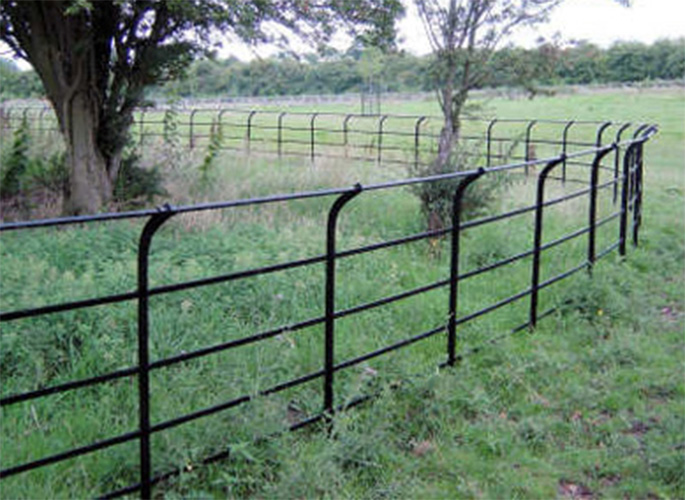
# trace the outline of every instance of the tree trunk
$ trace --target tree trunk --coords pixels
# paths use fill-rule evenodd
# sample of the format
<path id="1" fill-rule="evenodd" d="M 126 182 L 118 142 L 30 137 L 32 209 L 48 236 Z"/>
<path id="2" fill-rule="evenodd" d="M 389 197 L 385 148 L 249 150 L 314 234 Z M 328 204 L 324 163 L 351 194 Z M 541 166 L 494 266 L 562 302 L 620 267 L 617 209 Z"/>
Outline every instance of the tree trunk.
<path id="1" fill-rule="evenodd" d="M 76 92 L 73 97 L 63 104 L 62 124 L 67 150 L 67 159 L 69 170 L 69 188 L 65 205 L 67 212 L 74 215 L 94 213 L 100 211 L 112 198 L 114 181 L 116 177 L 117 168 L 109 168 L 113 160 L 106 157 L 101 150 L 98 144 L 96 135 L 99 128 L 98 117 L 99 110 L 89 97 L 87 91 Z"/>
<path id="2" fill-rule="evenodd" d="M 450 79 L 440 92 L 440 99 L 444 122 L 440 134 L 438 146 L 438 153 L 436 161 L 436 173 L 443 172 L 444 167 L 448 165 L 452 150 L 453 141 L 452 134 L 452 119 L 451 104 L 453 95 L 452 82 Z"/>
<path id="3" fill-rule="evenodd" d="M 449 99 L 444 106 L 443 113 L 444 122 L 441 130 L 438 147 L 438 170 L 441 172 L 445 171 L 444 167 L 448 166 L 451 162 L 452 154 L 459 140 L 461 124 L 461 110 L 463 106 L 463 101 L 455 102 L 455 98 L 451 92 L 443 92 L 443 99 Z"/>

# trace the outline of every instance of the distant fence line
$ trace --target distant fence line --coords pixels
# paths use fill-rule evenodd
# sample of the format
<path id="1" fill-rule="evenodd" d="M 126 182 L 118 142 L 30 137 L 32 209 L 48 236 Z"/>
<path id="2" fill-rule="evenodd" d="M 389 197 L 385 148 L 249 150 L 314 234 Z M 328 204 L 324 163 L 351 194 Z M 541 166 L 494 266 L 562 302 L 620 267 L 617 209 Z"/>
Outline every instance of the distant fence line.
<path id="1" fill-rule="evenodd" d="M 325 158 L 420 166 L 428 164 L 434 160 L 443 120 L 440 116 L 387 114 L 371 115 L 348 113 L 279 111 L 222 107 L 186 109 L 169 107 L 140 109 L 136 112 L 131 130 L 132 138 L 139 147 L 173 142 L 175 147 L 185 147 L 191 150 L 204 150 L 210 145 L 219 150 L 286 156 L 306 157 L 313 161 L 319 158 Z M 533 120 L 464 117 L 462 121 L 461 139 L 467 154 L 483 156 L 485 167 L 497 162 L 528 161 L 556 154 L 558 144 L 563 154 L 619 140 L 622 133 L 630 124 L 604 121 L 539 119 Z M 0 130 L 5 136 L 26 119 L 33 133 L 47 135 L 59 132 L 51 107 L 0 107 Z M 611 137 L 610 128 L 617 130 L 616 137 Z"/>
<path id="2" fill-rule="evenodd" d="M 539 296 L 543 290 L 583 270 L 591 271 L 598 261 L 616 251 L 625 257 L 629 240 L 637 246 L 642 218 L 644 145 L 657 130 L 655 126 L 641 125 L 629 131 L 629 124 L 621 125 L 606 146 L 602 139 L 612 122 L 595 123 L 596 142 L 583 150 L 570 152 L 565 137 L 575 122 L 524 121 L 530 136 L 536 126 L 546 123 L 560 126 L 564 134 L 546 146 L 557 148 L 555 155 L 496 166 L 491 155 L 485 167 L 431 177 L 403 179 L 381 183 L 187 206 L 166 206 L 151 210 L 0 224 L 0 234 L 51 227 L 82 226 L 117 220 L 145 219 L 137 250 L 137 289 L 111 295 L 0 312 L 0 320 L 7 322 L 130 301 L 137 302 L 137 364 L 109 373 L 99 374 L 32 390 L 2 395 L 0 404 L 3 408 L 57 394 L 80 390 L 121 379 L 137 381 L 139 428 L 94 442 L 56 451 L 22 463 L 4 464 L 0 474 L 2 480 L 78 457 L 83 457 L 125 442 L 139 442 L 139 482 L 113 491 L 96 493 L 111 498 L 139 492 L 142 498 L 152 498 L 152 487 L 189 469 L 152 470 L 151 437 L 185 424 L 315 380 L 322 381 L 320 412 L 308 415 L 287 428 L 293 430 L 330 418 L 332 413 L 359 404 L 371 395 L 344 404 L 335 396 L 333 381 L 337 373 L 364 362 L 438 335 L 445 336 L 444 358 L 438 361 L 439 366 L 453 366 L 465 354 L 458 349 L 458 327 L 513 303 L 528 299 L 527 315 L 522 324 L 512 329 L 513 333 L 534 327 L 554 310 L 540 311 Z M 326 225 L 320 229 L 326 233 L 325 253 L 293 261 L 283 262 L 195 280 L 151 287 L 149 275 L 151 245 L 157 231 L 169 220 L 180 214 L 229 210 L 246 206 L 267 205 L 313 198 L 331 199 Z M 308 266 L 324 264 L 322 276 L 325 291 L 323 315 L 187 352 L 182 351 L 163 359 L 150 360 L 150 344 L 154 334 L 149 302 L 156 296 Z M 283 381 L 271 387 L 183 415 L 152 423 L 150 419 L 151 392 L 150 373 L 161 368 L 271 339 L 286 332 L 297 332 L 315 326 L 323 326 L 321 368 L 311 373 Z M 450 227 L 410 235 L 370 245 L 341 250 L 337 246 L 338 219 L 350 201 L 367 193 L 398 189 L 449 179 L 460 180 L 453 194 L 453 209 Z M 343 309 L 336 308 L 336 263 L 348 257 L 441 236 L 448 236 L 450 265 L 448 277 L 377 300 Z M 336 323 L 339 319 L 389 305 L 439 288 L 450 289 L 444 317 L 436 318 L 435 327 L 374 350 L 343 360 L 336 359 L 335 343 Z M 525 206 L 469 221 L 462 221 L 461 202 L 470 186 L 489 176 L 505 172 L 527 171 L 537 167 L 535 196 L 532 201 L 520 200 Z M 462 233 L 475 227 L 513 218 L 531 213 L 532 243 L 526 250 L 466 271 L 460 270 L 460 256 L 469 241 L 461 238 Z M 530 260 L 530 277 L 519 292 L 467 314 L 459 314 L 459 291 L 462 281 L 520 262 Z M 587 225 L 552 240 L 544 240 L 544 215 L 547 208 L 572 200 L 587 200 Z M 581 237 L 587 240 L 578 264 L 543 280 L 543 253 Z M 577 166 L 581 188 L 554 198 L 547 198 L 547 181 L 561 177 L 556 172 Z M 488 147 L 494 143 L 493 129 L 507 120 L 487 121 Z M 229 457 L 231 451 L 226 449 L 204 459 L 203 464 Z M 599 218 L 597 209 L 602 196 L 613 211 Z M 598 249 L 597 236 L 600 231 L 611 236 L 611 244 Z"/>

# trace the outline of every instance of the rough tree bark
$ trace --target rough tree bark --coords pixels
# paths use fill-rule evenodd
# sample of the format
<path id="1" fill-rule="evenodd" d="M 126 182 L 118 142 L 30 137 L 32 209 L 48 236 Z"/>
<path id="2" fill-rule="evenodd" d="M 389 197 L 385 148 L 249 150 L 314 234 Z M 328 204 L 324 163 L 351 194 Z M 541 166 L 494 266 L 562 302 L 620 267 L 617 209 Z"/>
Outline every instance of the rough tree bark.
<path id="1" fill-rule="evenodd" d="M 121 148 L 113 155 L 104 153 L 98 142 L 96 131 L 100 129 L 98 106 L 89 95 L 88 90 L 76 91 L 73 96 L 61 105 L 60 120 L 66 144 L 67 158 L 69 169 L 69 188 L 66 211 L 70 213 L 92 213 L 106 206 L 112 199 L 114 184 L 117 178 L 121 157 Z"/>

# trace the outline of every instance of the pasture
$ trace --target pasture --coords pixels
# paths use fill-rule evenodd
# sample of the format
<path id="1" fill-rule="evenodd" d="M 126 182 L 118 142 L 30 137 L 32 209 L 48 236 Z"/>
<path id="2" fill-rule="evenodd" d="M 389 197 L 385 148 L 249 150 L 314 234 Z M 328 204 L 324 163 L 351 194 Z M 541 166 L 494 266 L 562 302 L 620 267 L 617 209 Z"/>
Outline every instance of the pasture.
<path id="1" fill-rule="evenodd" d="M 679 498 L 685 496 L 685 338 L 685 135 L 683 91 L 644 90 L 538 98 L 532 101 L 493 99 L 480 104 L 486 117 L 508 118 L 602 120 L 658 123 L 660 132 L 645 146 L 645 197 L 641 244 L 623 261 L 611 253 L 596 268 L 591 279 L 583 272 L 543 292 L 541 309 L 557 308 L 532 331 L 502 336 L 525 320 L 527 303 L 518 302 L 478 318 L 458 330 L 458 349 L 463 358 L 454 368 L 436 370 L 446 353 L 443 334 L 358 364 L 336 375 L 336 399 L 343 404 L 367 393 L 380 394 L 372 402 L 334 416 L 331 436 L 324 426 L 271 437 L 321 409 L 321 380 L 312 380 L 265 397 L 259 394 L 288 378 L 303 377 L 322 368 L 323 325 L 284 330 L 267 340 L 151 372 L 151 421 L 157 423 L 248 394 L 254 399 L 248 404 L 152 435 L 154 471 L 181 467 L 188 472 L 155 486 L 155 494 L 167 498 L 315 498 L 524 498 L 577 497 Z M 151 253 L 151 287 L 307 258 L 324 252 L 326 217 L 333 198 L 324 197 L 179 215 L 157 234 Z M 323 262 L 312 265 L 155 297 L 150 310 L 150 356 L 153 361 L 320 317 L 324 303 Z M 1 311 L 7 311 L 135 290 L 137 243 L 144 222 L 135 220 L 2 233 Z M 136 365 L 136 302 L 130 301 L 5 323 L 0 334 L 2 397 Z M 203 148 L 165 150 L 152 135 L 142 141 L 143 162 L 162 168 L 171 204 L 184 204 L 380 182 L 408 176 L 406 166 L 341 158 L 299 158 L 246 151 L 236 138 L 233 151 L 219 150 L 203 170 Z M 134 379 L 123 379 L 2 408 L 2 469 L 136 428 L 138 399 Z M 351 256 L 338 262 L 337 307 L 347 309 L 446 278 L 450 267 L 448 242 L 439 238 Z M 0 490 L 5 498 L 80 497 L 98 495 L 137 482 L 138 443 L 131 441 L 94 453 L 1 480 Z M 449 291 L 444 287 L 337 321 L 336 356 L 342 361 L 444 324 Z M 346 250 L 426 231 L 418 198 L 405 188 L 362 193 L 340 217 L 338 248 Z M 471 229 L 464 235 L 462 266 L 467 271 L 530 248 L 532 219 L 527 216 Z M 466 281 L 460 290 L 460 312 L 465 315 L 517 292 L 530 278 L 529 258 Z M 546 212 L 545 239 L 552 240 L 575 229 L 588 218 L 585 197 Z M 529 205 L 535 190 L 534 174 L 508 178 L 493 211 Z M 577 264 L 586 244 L 582 238 L 545 254 L 546 278 Z M 388 113 L 436 115 L 433 102 L 386 103 Z M 197 468 L 204 456 L 230 449 L 230 459 Z M 616 238 L 615 222 L 598 232 L 598 249 Z M 329 104 L 316 110 L 291 108 L 288 112 L 338 113 L 348 111 Z M 575 188 L 571 184 L 550 186 L 550 197 Z M 306 123 L 293 139 L 308 147 Z M 600 204 L 600 218 L 614 207 L 607 196 Z M 337 132 L 324 131 L 323 142 L 338 142 Z M 413 156 L 412 148 L 392 154 Z"/>

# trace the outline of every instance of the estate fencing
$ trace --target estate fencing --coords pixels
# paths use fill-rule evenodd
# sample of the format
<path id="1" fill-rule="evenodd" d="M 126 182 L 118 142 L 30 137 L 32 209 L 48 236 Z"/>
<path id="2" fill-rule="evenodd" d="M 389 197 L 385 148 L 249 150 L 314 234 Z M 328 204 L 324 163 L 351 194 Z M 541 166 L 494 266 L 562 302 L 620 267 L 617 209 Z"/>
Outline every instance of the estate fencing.
<path id="1" fill-rule="evenodd" d="M 27 391 L 1 394 L 0 404 L 4 410 L 53 395 L 77 391 L 123 379 L 136 380 L 138 421 L 137 429 L 19 463 L 3 464 L 0 479 L 4 481 L 64 461 L 75 459 L 127 442 L 138 442 L 139 454 L 138 483 L 98 494 L 107 499 L 140 492 L 141 498 L 152 498 L 154 486 L 191 469 L 152 470 L 151 437 L 189 423 L 316 380 L 322 382 L 320 411 L 303 417 L 283 430 L 295 430 L 319 421 L 330 422 L 332 414 L 370 399 L 372 394 L 342 403 L 335 397 L 334 378 L 346 369 L 429 338 L 444 336 L 444 356 L 438 366 L 454 366 L 467 353 L 459 350 L 459 326 L 528 297 L 527 318 L 509 334 L 533 328 L 555 309 L 540 310 L 541 291 L 583 270 L 590 272 L 599 260 L 615 252 L 625 257 L 629 240 L 637 246 L 642 217 L 644 145 L 658 130 L 653 124 L 632 127 L 628 124 L 617 125 L 613 141 L 603 145 L 602 136 L 612 126 L 611 122 L 596 123 L 596 141 L 579 150 L 570 151 L 569 130 L 579 122 L 487 120 L 484 165 L 476 169 L 426 177 L 403 179 L 381 183 L 184 206 L 164 206 L 157 209 L 0 224 L 0 235 L 21 231 L 37 231 L 47 227 L 88 226 L 106 221 L 140 219 L 146 221 L 137 246 L 137 289 L 111 295 L 0 312 L 0 321 L 7 324 L 29 318 L 132 301 L 137 302 L 137 363 L 126 368 Z M 225 210 L 317 198 L 331 201 L 325 229 L 325 253 L 308 257 L 204 278 L 150 287 L 150 248 L 158 230 L 174 217 L 185 214 Z M 149 348 L 154 335 L 149 303 L 157 296 L 315 265 L 324 265 L 325 296 L 322 315 L 208 346 L 152 360 Z M 256 394 L 247 394 L 170 419 L 152 422 L 150 374 L 160 369 L 313 327 L 324 327 L 320 369 L 261 390 Z M 338 248 L 338 220 L 351 201 L 373 192 L 383 192 L 451 180 L 459 180 L 454 193 L 451 226 L 342 250 Z M 449 239 L 449 277 L 376 300 L 341 309 L 336 306 L 336 264 L 349 257 L 443 236 Z M 449 289 L 444 318 L 436 321 L 436 327 L 344 360 L 336 359 L 336 323 L 342 319 L 438 289 Z M 460 265 L 465 243 L 461 235 L 473 228 L 526 215 L 533 214 L 531 246 L 524 251 L 463 272 Z M 471 220 L 462 220 L 462 199 L 472 186 L 488 176 L 520 172 L 535 173 L 535 199 L 521 207 Z M 530 278 L 521 291 L 468 313 L 459 315 L 461 282 L 519 262 L 530 260 Z M 543 239 L 546 208 L 582 198 L 587 201 L 587 225 L 552 240 Z M 498 156 L 492 150 L 499 138 L 493 134 L 497 124 L 525 123 L 524 152 L 523 160 L 497 165 Z M 577 265 L 543 280 L 543 253 L 582 237 L 587 238 L 584 255 Z M 560 126 L 562 133 L 556 141 L 545 139 L 536 142 L 557 150 L 543 158 L 530 158 L 534 127 L 545 123 Z M 549 180 L 566 180 L 566 168 L 576 168 L 581 175 L 572 178 L 583 185 L 578 189 L 549 198 Z M 230 450 L 224 449 L 202 460 L 206 464 L 230 457 Z M 601 196 L 614 211 L 598 218 L 598 206 Z M 611 237 L 610 245 L 597 248 L 600 229 Z M 383 116 L 377 122 L 382 137 Z M 318 114 L 308 114 L 313 125 Z M 416 120 L 415 129 L 423 122 Z M 310 154 L 315 157 L 315 144 Z"/>
<path id="2" fill-rule="evenodd" d="M 350 113 L 279 111 L 220 107 L 214 108 L 176 109 L 168 108 L 139 109 L 134 115 L 132 137 L 141 150 L 154 144 L 185 148 L 202 152 L 213 146 L 217 151 L 232 151 L 281 157 L 305 157 L 313 161 L 322 158 L 406 165 L 418 167 L 430 164 L 436 154 L 443 121 L 442 117 L 389 114 L 369 115 Z M 605 142 L 605 133 L 609 127 L 620 127 L 625 124 L 589 120 L 505 119 L 490 119 L 467 117 L 462 120 L 461 142 L 468 155 L 485 157 L 485 166 L 514 161 L 527 161 L 553 156 L 561 145 L 562 154 L 598 146 Z M 0 107 L 0 131 L 5 137 L 23 121 L 27 122 L 31 131 L 50 140 L 61 140 L 55 116 L 50 107 Z M 620 141 L 623 130 L 619 129 L 614 140 Z"/>

